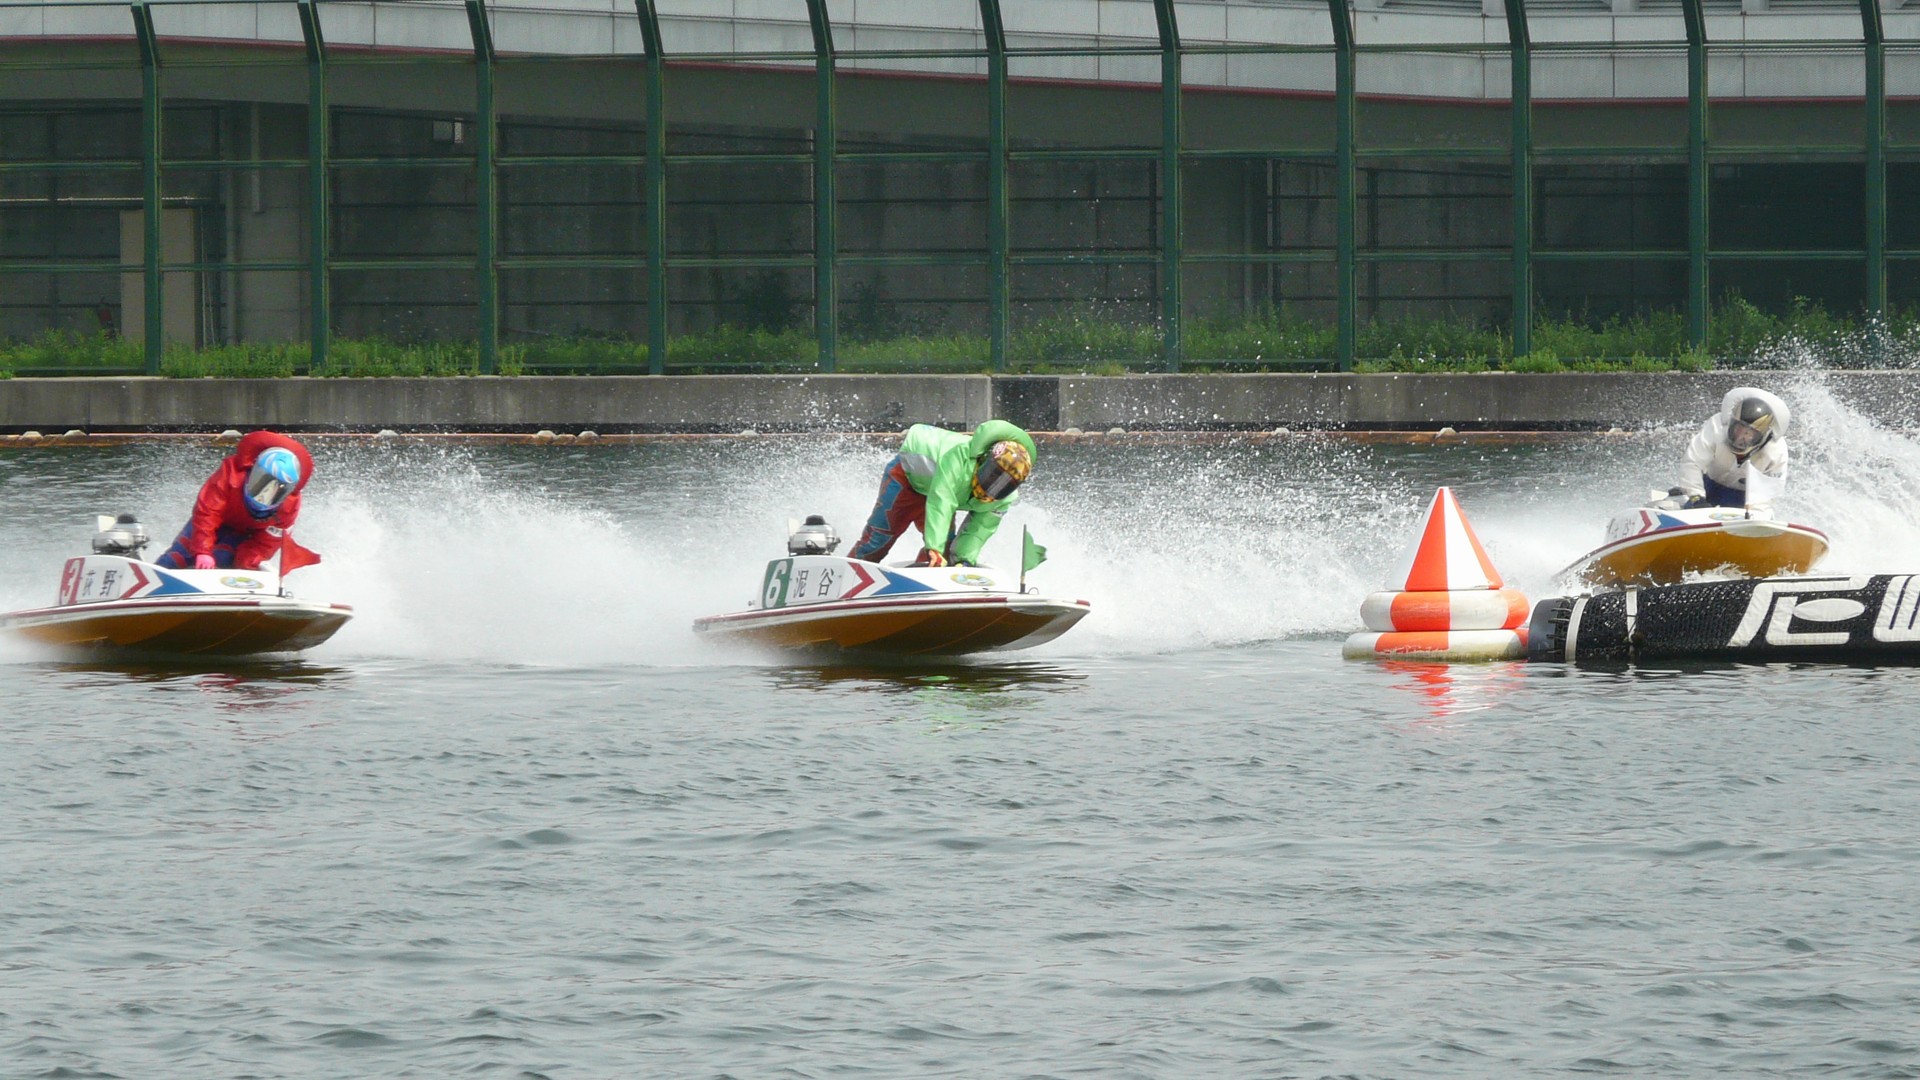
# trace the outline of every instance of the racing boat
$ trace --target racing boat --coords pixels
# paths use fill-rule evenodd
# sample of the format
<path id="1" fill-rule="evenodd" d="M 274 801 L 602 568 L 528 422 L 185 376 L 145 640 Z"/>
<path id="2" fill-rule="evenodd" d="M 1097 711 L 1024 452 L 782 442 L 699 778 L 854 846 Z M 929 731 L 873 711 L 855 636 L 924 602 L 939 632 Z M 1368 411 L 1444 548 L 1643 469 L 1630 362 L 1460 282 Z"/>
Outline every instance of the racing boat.
<path id="1" fill-rule="evenodd" d="M 160 567 L 137 557 L 148 542 L 146 530 L 130 515 L 99 518 L 92 554 L 66 560 L 56 602 L 48 607 L 22 610 L 0 615 L 0 630 L 38 643 L 75 651 L 119 651 L 142 654 L 232 656 L 297 652 L 325 642 L 353 616 L 350 606 L 302 600 L 285 591 L 275 570 L 183 570 Z"/>
<path id="2" fill-rule="evenodd" d="M 1026 590 L 1023 575 L 986 567 L 883 565 L 832 555 L 839 539 L 817 514 L 791 530 L 787 557 L 768 562 L 758 598 L 746 610 L 696 619 L 693 630 L 708 638 L 793 650 L 844 651 L 901 656 L 952 655 L 1033 647 L 1062 635 L 1091 610 L 1087 600 L 1052 597 Z"/>
<path id="3" fill-rule="evenodd" d="M 1805 573 L 1826 555 L 1829 543 L 1825 534 L 1812 527 L 1775 520 L 1767 510 L 1755 508 L 1702 507 L 1688 510 L 1642 506 L 1616 515 L 1608 526 L 1606 542 L 1565 569 L 1564 574 L 1596 586 L 1675 585 L 1689 575 L 1762 578 Z"/>

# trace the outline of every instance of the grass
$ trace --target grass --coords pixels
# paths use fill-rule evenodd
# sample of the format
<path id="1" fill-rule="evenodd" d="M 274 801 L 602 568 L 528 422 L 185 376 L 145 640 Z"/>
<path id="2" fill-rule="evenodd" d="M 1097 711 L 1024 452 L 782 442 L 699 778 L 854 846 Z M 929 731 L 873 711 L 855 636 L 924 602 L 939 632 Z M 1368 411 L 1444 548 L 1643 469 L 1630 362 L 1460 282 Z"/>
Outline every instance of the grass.
<path id="1" fill-rule="evenodd" d="M 1515 356 L 1505 332 L 1463 319 L 1375 320 L 1357 327 L 1355 370 L 1382 372 L 1696 371 L 1719 367 L 1810 365 L 1847 368 L 1920 366 L 1920 308 L 1899 309 L 1880 320 L 1831 313 L 1812 301 L 1796 300 L 1784 311 L 1770 312 L 1730 295 L 1712 315 L 1706 349 L 1688 349 L 1684 315 L 1673 311 L 1594 320 L 1571 315 L 1536 322 L 1529 354 Z M 313 374 L 306 343 L 261 343 L 166 350 L 160 370 L 168 377 L 274 378 L 302 374 L 336 377 L 472 376 L 481 370 L 478 345 L 468 341 L 402 342 L 379 337 L 333 341 L 325 369 Z M 1276 308 L 1189 321 L 1183 328 L 1187 371 L 1332 369 L 1337 346 L 1334 326 Z M 1014 372 L 1114 374 L 1159 368 L 1159 329 L 1089 312 L 1026 320 L 1012 329 L 1007 366 Z M 726 326 L 672 338 L 664 366 L 672 373 L 805 372 L 818 370 L 819 349 L 811 329 L 768 330 Z M 903 335 L 838 343 L 837 370 L 845 372 L 990 372 L 991 343 L 980 334 Z M 0 341 L 0 375 L 144 371 L 141 345 L 110 336 L 51 331 L 29 340 Z M 517 339 L 500 347 L 498 374 L 646 372 L 650 353 L 644 342 L 582 336 Z"/>

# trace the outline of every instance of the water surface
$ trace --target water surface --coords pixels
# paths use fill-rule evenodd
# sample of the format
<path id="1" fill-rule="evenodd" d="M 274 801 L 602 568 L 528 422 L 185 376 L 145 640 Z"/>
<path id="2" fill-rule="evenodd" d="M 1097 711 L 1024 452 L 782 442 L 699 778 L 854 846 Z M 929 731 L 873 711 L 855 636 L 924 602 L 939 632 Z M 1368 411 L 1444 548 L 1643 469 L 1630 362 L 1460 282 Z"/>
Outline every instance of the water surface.
<path id="1" fill-rule="evenodd" d="M 292 579 L 301 592 L 355 603 L 360 619 L 297 662 L 158 667 L 63 663 L 11 647 L 0 667 L 0 1076 L 1460 1076 L 1574 1074 L 1901 1077 L 1919 1075 L 1920 671 L 1801 666 L 1583 670 L 1557 666 L 1352 664 L 1337 655 L 1437 483 L 1452 483 L 1499 568 L 1534 597 L 1599 536 L 1604 518 L 1678 467 L 1684 431 L 1535 446 L 1382 447 L 1319 439 L 1046 445 L 1031 493 L 989 552 L 1009 560 L 1025 524 L 1050 548 L 1036 581 L 1091 600 L 1096 613 L 1058 643 L 993 660 L 884 667 L 787 661 L 696 641 L 690 619 L 744 604 L 791 516 L 822 511 L 850 534 L 867 508 L 886 451 L 860 439 L 766 438 L 608 448 L 475 448 L 317 441 L 320 470 L 300 535 L 329 561 Z M 0 607 L 44 603 L 95 511 L 137 510 L 169 537 L 218 453 L 202 447 L 0 453 Z M 1791 516 L 1830 530 L 1837 569 L 1919 570 L 1920 448 L 1838 409 L 1814 384 L 1798 388 Z"/>

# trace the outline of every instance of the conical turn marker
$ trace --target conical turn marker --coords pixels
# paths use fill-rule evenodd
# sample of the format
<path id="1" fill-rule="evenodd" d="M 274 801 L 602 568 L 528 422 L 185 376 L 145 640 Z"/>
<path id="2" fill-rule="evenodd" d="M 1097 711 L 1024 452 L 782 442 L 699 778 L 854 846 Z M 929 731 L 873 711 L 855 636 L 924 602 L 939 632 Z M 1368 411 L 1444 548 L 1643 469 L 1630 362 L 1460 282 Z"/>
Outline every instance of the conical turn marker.
<path id="1" fill-rule="evenodd" d="M 1367 631 L 1350 636 L 1343 648 L 1343 656 L 1353 659 L 1493 660 L 1525 656 L 1529 602 L 1519 590 L 1507 589 L 1448 487 L 1438 488 L 1410 545 L 1383 591 L 1368 595 L 1360 608 Z"/>
<path id="2" fill-rule="evenodd" d="M 1413 541 L 1404 554 L 1398 568 L 1386 585 L 1387 590 L 1403 592 L 1422 592 L 1500 589 L 1504 583 L 1473 531 L 1449 487 L 1440 487 L 1436 491 Z"/>

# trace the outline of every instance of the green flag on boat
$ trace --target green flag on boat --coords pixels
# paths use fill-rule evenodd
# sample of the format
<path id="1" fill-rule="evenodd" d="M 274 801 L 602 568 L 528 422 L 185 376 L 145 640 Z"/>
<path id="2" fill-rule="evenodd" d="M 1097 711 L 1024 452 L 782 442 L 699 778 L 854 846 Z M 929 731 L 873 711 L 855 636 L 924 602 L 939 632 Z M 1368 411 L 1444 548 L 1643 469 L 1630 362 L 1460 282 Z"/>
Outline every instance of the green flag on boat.
<path id="1" fill-rule="evenodd" d="M 1032 570 L 1044 562 L 1046 558 L 1046 548 L 1038 543 L 1033 539 L 1029 530 L 1023 527 L 1023 574 Z"/>

